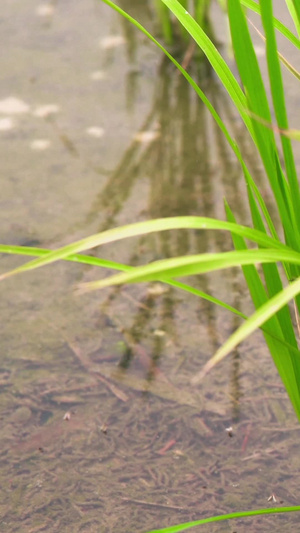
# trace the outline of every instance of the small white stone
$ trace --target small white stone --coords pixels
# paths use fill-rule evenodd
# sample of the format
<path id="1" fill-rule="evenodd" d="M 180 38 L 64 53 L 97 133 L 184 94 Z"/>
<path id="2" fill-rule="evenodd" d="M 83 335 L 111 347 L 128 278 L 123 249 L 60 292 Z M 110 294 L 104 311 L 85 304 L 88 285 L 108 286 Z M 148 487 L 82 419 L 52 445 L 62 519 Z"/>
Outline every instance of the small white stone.
<path id="1" fill-rule="evenodd" d="M 122 45 L 126 42 L 123 36 L 119 35 L 112 35 L 104 38 L 99 41 L 99 44 L 101 48 L 106 49 L 110 49 L 115 48 Z"/>
<path id="2" fill-rule="evenodd" d="M 21 114 L 29 112 L 30 106 L 23 101 L 14 97 L 9 97 L 5 99 L 0 101 L 0 113 L 11 114 Z"/>
<path id="3" fill-rule="evenodd" d="M 43 151 L 49 148 L 51 144 L 49 140 L 47 139 L 36 139 L 30 143 L 30 147 L 32 150 L 39 151 Z"/>
<path id="4" fill-rule="evenodd" d="M 0 119 L 0 131 L 6 131 L 10 130 L 14 128 L 14 124 L 13 120 L 9 117 L 5 117 L 5 118 Z"/>
<path id="5" fill-rule="evenodd" d="M 38 6 L 36 10 L 36 14 L 41 17 L 47 17 L 52 16 L 55 10 L 53 5 L 47 4 L 42 4 Z"/>
<path id="6" fill-rule="evenodd" d="M 53 114 L 54 114 L 58 113 L 60 109 L 58 105 L 54 104 L 49 104 L 41 106 L 40 106 L 36 108 L 33 114 L 34 114 L 34 116 L 41 118 L 45 118 Z"/>
<path id="7" fill-rule="evenodd" d="M 90 127 L 86 129 L 87 134 L 91 136 L 96 138 L 100 138 L 104 136 L 105 131 L 104 129 L 100 127 L 97 127 L 93 126 L 95 127 Z"/>

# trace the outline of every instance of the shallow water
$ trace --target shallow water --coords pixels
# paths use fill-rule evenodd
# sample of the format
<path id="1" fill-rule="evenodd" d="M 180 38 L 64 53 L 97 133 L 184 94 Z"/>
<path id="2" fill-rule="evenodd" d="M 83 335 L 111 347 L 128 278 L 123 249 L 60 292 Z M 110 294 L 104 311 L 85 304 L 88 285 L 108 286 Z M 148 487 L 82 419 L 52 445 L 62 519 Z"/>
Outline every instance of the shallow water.
<path id="1" fill-rule="evenodd" d="M 297 475 L 299 426 L 259 333 L 255 335 L 194 389 L 189 382 L 224 339 L 238 326 L 238 320 L 194 297 L 157 284 L 112 289 L 79 297 L 72 290 L 77 283 L 99 278 L 104 273 L 83 265 L 59 263 L 1 283 L 1 366 L 1 494 L 0 509 L 4 531 L 137 533 L 214 514 L 275 505 L 267 500 L 272 496 L 285 505 L 298 504 Z M 2 59 L 0 105 L 0 139 L 2 156 L 1 211 L 2 242 L 54 248 L 109 227 L 154 217 L 185 215 L 221 216 L 224 194 L 240 220 L 248 222 L 244 188 L 239 167 L 208 113 L 157 50 L 101 2 L 56 2 L 44 3 L 3 0 L 1 31 L 6 44 Z M 222 235 L 181 231 L 118 243 L 93 252 L 101 257 L 132 264 L 186 253 L 230 249 L 230 240 Z M 258 182 L 262 180 L 261 167 L 233 110 L 207 65 L 202 65 L 198 74 L 202 86 L 243 146 Z M 240 274 L 226 272 L 193 280 L 194 285 L 249 313 L 252 309 Z M 293 515 L 250 519 L 197 528 L 201 531 L 290 531 L 299 521 Z M 141 2 L 122 2 L 151 30 L 154 24 L 152 10 Z M 1 272 L 23 262 L 25 258 L 1 256 Z M 289 104 L 296 106 L 298 95 L 291 84 Z M 233 437 L 225 429 L 233 426 Z"/>

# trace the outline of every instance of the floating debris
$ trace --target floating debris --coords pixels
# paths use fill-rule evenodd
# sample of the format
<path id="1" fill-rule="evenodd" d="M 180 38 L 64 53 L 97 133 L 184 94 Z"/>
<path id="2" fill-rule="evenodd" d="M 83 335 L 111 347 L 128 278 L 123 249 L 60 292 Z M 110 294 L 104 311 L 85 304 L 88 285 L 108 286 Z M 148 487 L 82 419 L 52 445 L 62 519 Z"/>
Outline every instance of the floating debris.
<path id="1" fill-rule="evenodd" d="M 144 144 L 153 142 L 155 140 L 160 136 L 160 132 L 156 130 L 150 130 L 148 131 L 143 131 L 139 132 L 134 136 L 134 140 L 140 143 L 144 143 Z"/>
<path id="2" fill-rule="evenodd" d="M 108 49 L 112 49 L 122 45 L 126 42 L 124 38 L 120 35 L 112 35 L 101 39 L 99 42 L 100 47 L 107 50 Z"/>
<path id="3" fill-rule="evenodd" d="M 0 131 L 6 131 L 10 130 L 14 128 L 14 124 L 13 120 L 9 117 L 5 117 L 5 118 L 0 119 Z"/>
<path id="4" fill-rule="evenodd" d="M 229 427 L 225 429 L 225 430 L 230 438 L 233 437 L 233 430 L 232 426 Z"/>
<path id="5" fill-rule="evenodd" d="M 36 139 L 30 143 L 30 148 L 33 150 L 39 151 L 43 151 L 49 148 L 51 144 L 49 140 L 45 139 Z"/>
<path id="6" fill-rule="evenodd" d="M 277 499 L 274 493 L 272 493 L 268 498 L 267 502 L 268 500 L 268 502 L 277 503 Z"/>
<path id="7" fill-rule="evenodd" d="M 37 7 L 36 11 L 36 15 L 42 17 L 49 17 L 53 15 L 55 10 L 54 6 L 50 4 L 41 4 Z"/>
<path id="8" fill-rule="evenodd" d="M 9 97 L 3 100 L 0 100 L 0 113 L 11 114 L 19 114 L 28 113 L 30 109 L 29 105 L 27 104 L 23 101 L 14 97 Z"/>
<path id="9" fill-rule="evenodd" d="M 36 108 L 34 112 L 33 111 L 34 116 L 41 118 L 46 118 L 51 115 L 58 113 L 60 110 L 59 106 L 55 104 L 45 104 L 47 105 L 40 106 Z"/>
<path id="10" fill-rule="evenodd" d="M 86 131 L 88 135 L 89 135 L 96 138 L 100 138 L 104 136 L 105 131 L 103 128 L 99 127 L 88 127 Z"/>

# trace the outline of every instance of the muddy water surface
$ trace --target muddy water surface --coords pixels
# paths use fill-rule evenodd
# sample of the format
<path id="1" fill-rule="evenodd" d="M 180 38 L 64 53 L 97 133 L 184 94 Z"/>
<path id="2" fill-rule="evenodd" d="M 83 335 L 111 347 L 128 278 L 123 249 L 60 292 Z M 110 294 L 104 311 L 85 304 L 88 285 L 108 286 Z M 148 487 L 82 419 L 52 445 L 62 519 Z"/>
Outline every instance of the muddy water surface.
<path id="1" fill-rule="evenodd" d="M 281 504 L 299 504 L 297 479 L 299 426 L 260 335 L 255 335 L 199 385 L 191 387 L 191 379 L 220 344 L 238 325 L 238 320 L 197 298 L 159 284 L 113 289 L 80 297 L 73 295 L 76 284 L 109 274 L 84 265 L 60 263 L 1 283 L 1 361 L 0 368 L 1 398 L 0 510 L 3 532 L 66 532 L 137 533 L 214 514 Z M 100 2 L 48 2 L 2 0 L 1 36 L 6 48 L 1 58 L 0 123 L 1 163 L 1 239 L 3 243 L 53 248 L 113 226 L 154 217 L 181 215 L 223 216 L 223 196 L 227 198 L 240 221 L 249 221 L 241 174 L 233 156 L 211 118 L 180 77 L 153 46 Z M 93 252 L 99 256 L 133 265 L 179 254 L 230 249 L 230 239 L 213 233 L 175 232 L 115 244 Z M 259 184 L 263 173 L 240 123 L 209 68 L 204 64 L 189 67 L 240 142 Z M 252 311 L 240 273 L 226 272 L 193 280 L 193 285 L 222 299 L 247 313 Z M 198 532 L 296 531 L 297 518 L 280 516 L 199 527 Z M 155 19 L 149 2 L 121 2 L 152 31 Z M 24 258 L 1 255 L 1 272 L 22 263 Z M 290 106 L 298 98 L 294 86 L 290 86 Z M 226 51 L 226 31 L 222 32 L 221 50 Z"/>

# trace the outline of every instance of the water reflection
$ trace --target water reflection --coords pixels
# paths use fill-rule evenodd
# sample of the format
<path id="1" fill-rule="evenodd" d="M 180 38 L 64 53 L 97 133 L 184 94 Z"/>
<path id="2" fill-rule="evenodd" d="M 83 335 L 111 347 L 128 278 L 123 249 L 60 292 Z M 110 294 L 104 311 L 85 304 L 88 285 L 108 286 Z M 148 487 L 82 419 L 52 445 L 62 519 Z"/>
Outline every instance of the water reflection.
<path id="1" fill-rule="evenodd" d="M 148 30 L 157 37 L 161 38 L 166 46 L 172 47 L 172 51 L 177 53 L 182 56 L 185 52 L 191 40 L 190 36 L 186 30 L 180 25 L 169 9 L 158 0 L 153 1 L 149 0 L 134 2 L 130 0 L 122 0 L 118 4 L 124 11 L 128 13 L 141 23 L 145 25 Z M 188 0 L 183 3 L 185 8 L 197 21 L 200 26 L 209 36 L 215 42 L 211 11 L 211 0 Z"/>
<path id="2" fill-rule="evenodd" d="M 237 208 L 237 215 L 245 215 L 246 205 L 240 197 L 240 170 L 222 136 L 206 109 L 185 81 L 168 61 L 162 59 L 158 72 L 155 92 L 151 109 L 138 132 L 121 158 L 105 186 L 96 196 L 89 213 L 87 223 L 97 219 L 99 212 L 106 212 L 105 223 L 98 227 L 99 231 L 117 223 L 117 217 L 125 207 L 125 202 L 129 201 L 137 182 L 146 183 L 148 188 L 146 211 L 142 200 L 139 215 L 155 218 L 164 216 L 204 214 L 217 217 L 224 193 L 229 200 L 240 198 Z M 205 70 L 207 76 L 203 79 L 203 71 L 198 82 L 207 87 L 207 93 L 217 106 L 219 113 L 228 116 L 228 102 L 218 83 L 209 78 L 210 72 L 209 67 L 206 63 Z M 174 252 L 178 254 L 187 252 L 190 247 L 188 243 L 179 240 Z M 239 125 L 235 131 L 240 136 Z"/>
<path id="3" fill-rule="evenodd" d="M 87 227 L 95 223 L 101 213 L 102 222 L 95 230 L 100 231 L 116 226 L 123 220 L 128 220 L 128 210 L 133 207 L 129 220 L 184 215 L 220 216 L 224 195 L 233 206 L 237 217 L 245 222 L 247 210 L 245 189 L 241 185 L 241 171 L 218 128 L 205 108 L 182 77 L 177 73 L 169 62 L 162 58 L 158 69 L 157 82 L 150 111 L 103 188 L 96 195 L 86 220 Z M 131 290 L 114 289 L 115 298 L 108 297 L 103 307 L 111 319 L 120 300 L 131 298 L 131 319 L 126 318 L 126 324 L 119 324 L 119 330 L 123 329 L 124 342 L 127 347 L 120 364 L 124 368 L 128 368 L 134 359 L 145 365 L 145 376 L 152 379 L 167 351 L 166 343 L 178 344 L 177 317 L 182 306 L 180 293 L 171 288 L 166 288 L 162 294 L 154 296 L 146 290 L 139 291 L 139 296 L 130 296 Z M 132 265 L 178 255 L 228 249 L 231 245 L 228 237 L 206 232 L 191 232 L 177 231 L 137 238 L 127 253 L 126 261 Z M 237 138 L 243 135 L 240 124 L 232 112 L 226 96 L 212 75 L 209 65 L 204 61 L 193 64 L 193 73 Z M 201 336 L 208 339 L 209 353 L 213 353 L 222 341 L 220 337 L 218 311 L 197 299 L 195 313 L 191 319 L 201 324 Z M 209 293 L 230 299 L 230 277 L 224 274 L 227 284 L 226 291 L 220 277 L 203 276 L 192 281 L 195 286 Z M 239 308 L 243 298 L 239 288 L 233 287 L 233 305 Z M 237 321 L 227 317 L 227 333 L 237 327 Z M 235 390 L 239 390 L 237 364 L 235 358 L 233 362 L 235 381 Z M 238 392 L 233 392 L 235 397 L 232 418 L 237 419 Z M 147 358 L 141 356 L 143 342 L 147 344 Z"/>

